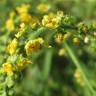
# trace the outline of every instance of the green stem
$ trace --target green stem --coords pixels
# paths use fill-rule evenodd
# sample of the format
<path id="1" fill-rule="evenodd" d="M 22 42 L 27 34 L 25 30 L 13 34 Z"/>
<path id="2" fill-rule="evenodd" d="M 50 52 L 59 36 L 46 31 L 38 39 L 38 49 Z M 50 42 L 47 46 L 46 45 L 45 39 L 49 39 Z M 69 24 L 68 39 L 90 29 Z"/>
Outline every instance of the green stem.
<path id="1" fill-rule="evenodd" d="M 30 39 L 33 39 L 37 37 L 41 34 L 46 31 L 46 28 L 42 27 L 39 29 L 30 36 Z"/>
<path id="2" fill-rule="evenodd" d="M 53 54 L 51 49 L 48 49 L 45 55 L 45 62 L 43 68 L 43 77 L 45 81 L 48 77 L 50 73 L 51 66 L 52 54 Z"/>
<path id="3" fill-rule="evenodd" d="M 84 80 L 91 93 L 94 95 L 96 95 L 96 93 L 92 86 L 88 80 L 87 76 L 86 76 L 85 72 L 82 67 L 80 62 L 77 57 L 73 51 L 66 42 L 64 44 L 67 51 L 73 62 L 78 69 L 79 69 Z"/>

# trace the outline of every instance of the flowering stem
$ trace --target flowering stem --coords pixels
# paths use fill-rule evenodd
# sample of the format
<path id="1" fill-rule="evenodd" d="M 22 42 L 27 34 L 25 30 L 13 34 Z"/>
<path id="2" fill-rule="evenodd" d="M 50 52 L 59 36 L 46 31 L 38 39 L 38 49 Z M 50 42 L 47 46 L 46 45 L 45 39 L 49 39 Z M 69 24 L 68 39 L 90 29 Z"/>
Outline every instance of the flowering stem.
<path id="1" fill-rule="evenodd" d="M 82 67 L 80 62 L 75 54 L 68 44 L 65 42 L 64 45 L 70 57 L 77 68 L 79 69 L 84 80 L 91 93 L 95 96 L 96 94 L 96 93 L 92 86 L 88 80 L 88 78 L 87 78 L 85 73 Z"/>

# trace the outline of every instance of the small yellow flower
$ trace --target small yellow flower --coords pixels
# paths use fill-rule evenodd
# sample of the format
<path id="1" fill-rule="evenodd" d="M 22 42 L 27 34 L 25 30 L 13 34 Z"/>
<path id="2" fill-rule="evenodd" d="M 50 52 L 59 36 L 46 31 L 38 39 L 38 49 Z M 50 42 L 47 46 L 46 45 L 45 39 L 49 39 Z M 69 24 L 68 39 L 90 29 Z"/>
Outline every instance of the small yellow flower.
<path id="1" fill-rule="evenodd" d="M 21 22 L 20 27 L 18 30 L 17 34 L 14 35 L 18 38 L 22 36 L 26 29 L 25 25 L 26 24 L 22 23 Z"/>
<path id="2" fill-rule="evenodd" d="M 25 24 L 23 23 L 21 23 L 20 26 L 20 28 L 25 28 Z"/>
<path id="3" fill-rule="evenodd" d="M 41 44 L 45 43 L 44 42 L 43 38 L 40 37 L 35 40 L 35 41 L 40 43 Z"/>
<path id="4" fill-rule="evenodd" d="M 74 77 L 77 78 L 81 77 L 80 71 L 78 70 L 76 70 L 74 74 Z"/>
<path id="5" fill-rule="evenodd" d="M 41 46 L 44 42 L 45 41 L 41 38 L 38 38 L 34 40 L 29 40 L 25 46 L 26 54 L 29 55 L 33 53 L 33 52 L 37 52 L 41 47 Z"/>
<path id="6" fill-rule="evenodd" d="M 9 14 L 9 16 L 12 20 L 16 14 L 15 11 L 11 11 Z"/>
<path id="7" fill-rule="evenodd" d="M 60 49 L 58 54 L 60 55 L 58 56 L 64 56 L 66 52 L 67 51 L 63 48 Z"/>
<path id="8" fill-rule="evenodd" d="M 15 55 L 16 53 L 17 45 L 18 47 L 18 42 L 16 38 L 15 37 L 9 45 L 8 44 L 7 50 L 10 55 Z"/>
<path id="9" fill-rule="evenodd" d="M 56 43 L 60 44 L 63 43 L 64 39 L 64 37 L 62 33 L 57 33 L 55 39 Z"/>
<path id="10" fill-rule="evenodd" d="M 32 16 L 28 13 L 21 13 L 20 16 L 20 21 L 26 23 L 30 23 L 31 19 L 32 21 Z"/>
<path id="11" fill-rule="evenodd" d="M 2 65 L 4 72 L 8 75 L 13 75 L 13 74 L 15 70 L 15 69 L 12 65 L 11 63 L 7 62 Z"/>
<path id="12" fill-rule="evenodd" d="M 30 7 L 32 7 L 28 4 L 22 4 L 21 6 L 17 7 L 16 8 L 17 12 L 21 14 L 22 13 L 27 13 L 28 12 Z"/>
<path id="13" fill-rule="evenodd" d="M 77 45 L 81 44 L 80 43 L 80 39 L 76 37 L 74 38 L 73 39 L 73 43 Z"/>
<path id="14" fill-rule="evenodd" d="M 57 11 L 57 16 L 63 17 L 64 16 L 64 12 L 62 11 Z"/>
<path id="15" fill-rule="evenodd" d="M 77 79 L 77 83 L 78 83 L 82 86 L 86 85 L 85 84 L 85 82 L 80 78 Z"/>
<path id="16" fill-rule="evenodd" d="M 84 80 L 83 79 L 79 70 L 77 68 L 74 74 L 75 79 L 76 78 L 77 83 L 81 85 L 82 86 L 86 85 L 85 84 Z"/>
<path id="17" fill-rule="evenodd" d="M 50 8 L 51 7 L 47 4 L 42 3 L 37 6 L 37 10 L 42 13 L 48 12 Z"/>
<path id="18" fill-rule="evenodd" d="M 21 59 L 17 62 L 18 69 L 24 70 L 23 69 L 28 65 L 33 63 L 29 60 L 25 58 Z"/>
<path id="19" fill-rule="evenodd" d="M 58 27 L 59 25 L 60 19 L 61 21 L 60 17 L 52 13 L 48 14 L 50 15 L 45 15 L 42 20 L 42 25 L 46 27 L 54 29 Z"/>
<path id="20" fill-rule="evenodd" d="M 9 18 L 6 22 L 6 29 L 11 30 L 9 31 L 14 31 L 15 27 L 15 25 L 13 19 Z"/>

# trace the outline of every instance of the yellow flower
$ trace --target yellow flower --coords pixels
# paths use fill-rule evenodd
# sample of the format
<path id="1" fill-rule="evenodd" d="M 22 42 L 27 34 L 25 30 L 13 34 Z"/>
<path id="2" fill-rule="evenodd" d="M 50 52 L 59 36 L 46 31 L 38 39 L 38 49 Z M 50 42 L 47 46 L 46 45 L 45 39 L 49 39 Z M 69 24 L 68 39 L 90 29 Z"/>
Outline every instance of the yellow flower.
<path id="1" fill-rule="evenodd" d="M 62 47 L 59 51 L 59 56 L 64 56 L 66 52 L 67 51 L 63 48 Z"/>
<path id="2" fill-rule="evenodd" d="M 18 69 L 22 70 L 28 65 L 33 63 L 29 60 L 25 58 L 21 59 L 17 62 Z"/>
<path id="3" fill-rule="evenodd" d="M 28 13 L 21 13 L 20 16 L 20 21 L 26 23 L 30 23 L 31 19 L 32 21 L 32 16 Z"/>
<path id="4" fill-rule="evenodd" d="M 62 17 L 64 16 L 64 12 L 62 11 L 57 11 L 57 16 Z"/>
<path id="5" fill-rule="evenodd" d="M 11 11 L 9 14 L 9 16 L 12 20 L 16 14 L 15 11 Z"/>
<path id="6" fill-rule="evenodd" d="M 45 43 L 44 42 L 43 38 L 40 37 L 35 40 L 35 41 L 41 44 Z"/>
<path id="7" fill-rule="evenodd" d="M 25 25 L 26 24 L 22 23 L 21 22 L 20 27 L 18 30 L 17 34 L 14 35 L 18 38 L 22 36 L 26 29 Z"/>
<path id="8" fill-rule="evenodd" d="M 64 39 L 64 37 L 62 33 L 57 33 L 55 39 L 56 43 L 60 44 L 63 43 Z"/>
<path id="9" fill-rule="evenodd" d="M 72 33 L 68 32 L 66 34 L 58 33 L 55 35 L 55 39 L 56 43 L 60 44 L 64 42 L 64 41 L 69 39 L 73 36 Z"/>
<path id="10" fill-rule="evenodd" d="M 42 3 L 37 6 L 37 10 L 42 13 L 48 12 L 50 8 L 51 7 L 47 4 Z"/>
<path id="11" fill-rule="evenodd" d="M 22 13 L 27 13 L 29 9 L 31 6 L 28 4 L 22 4 L 21 6 L 17 7 L 16 8 L 17 12 L 21 14 Z"/>
<path id="12" fill-rule="evenodd" d="M 6 22 L 6 27 L 8 30 L 13 31 L 15 29 L 15 25 L 13 19 L 9 18 Z"/>
<path id="13" fill-rule="evenodd" d="M 16 38 L 15 37 L 9 45 L 8 44 L 7 50 L 10 55 L 15 55 L 16 53 L 17 45 L 18 47 L 18 42 Z"/>
<path id="14" fill-rule="evenodd" d="M 61 21 L 60 17 L 52 13 L 48 14 L 50 15 L 46 15 L 43 17 L 42 24 L 43 26 L 54 29 L 58 27 L 59 25 L 60 19 Z"/>
<path id="15" fill-rule="evenodd" d="M 82 86 L 86 85 L 85 84 L 84 80 L 83 79 L 79 70 L 77 68 L 74 74 L 75 79 L 76 78 L 77 83 L 78 83 Z"/>
<path id="16" fill-rule="evenodd" d="M 13 75 L 13 74 L 15 70 L 15 69 L 12 65 L 11 63 L 7 62 L 2 65 L 4 72 L 8 75 Z"/>
<path id="17" fill-rule="evenodd" d="M 76 78 L 80 78 L 81 76 L 80 71 L 76 69 L 74 76 Z"/>
<path id="18" fill-rule="evenodd" d="M 73 43 L 77 45 L 81 44 L 80 43 L 80 39 L 76 37 L 74 38 L 73 39 Z"/>
<path id="19" fill-rule="evenodd" d="M 33 53 L 33 52 L 37 52 L 41 47 L 41 46 L 44 42 L 45 41 L 41 38 L 38 38 L 34 40 L 29 40 L 25 46 L 26 54 L 29 55 Z"/>

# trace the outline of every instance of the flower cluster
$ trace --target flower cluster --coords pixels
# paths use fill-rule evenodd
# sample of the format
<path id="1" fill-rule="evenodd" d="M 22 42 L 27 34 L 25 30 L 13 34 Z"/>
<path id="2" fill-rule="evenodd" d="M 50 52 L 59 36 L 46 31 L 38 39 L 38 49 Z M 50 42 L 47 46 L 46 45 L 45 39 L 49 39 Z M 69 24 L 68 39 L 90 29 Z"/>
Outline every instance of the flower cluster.
<path id="1" fill-rule="evenodd" d="M 37 52 L 39 49 L 40 51 L 40 49 L 42 46 L 44 42 L 45 41 L 41 38 L 38 38 L 34 40 L 29 40 L 25 46 L 26 54 L 29 55 L 33 53 L 33 52 Z"/>
<path id="2" fill-rule="evenodd" d="M 54 29 L 58 27 L 60 23 L 62 15 L 61 17 L 61 14 L 55 14 L 51 13 L 47 15 L 44 15 L 43 19 L 42 20 L 42 25 L 48 28 L 50 28 Z"/>

